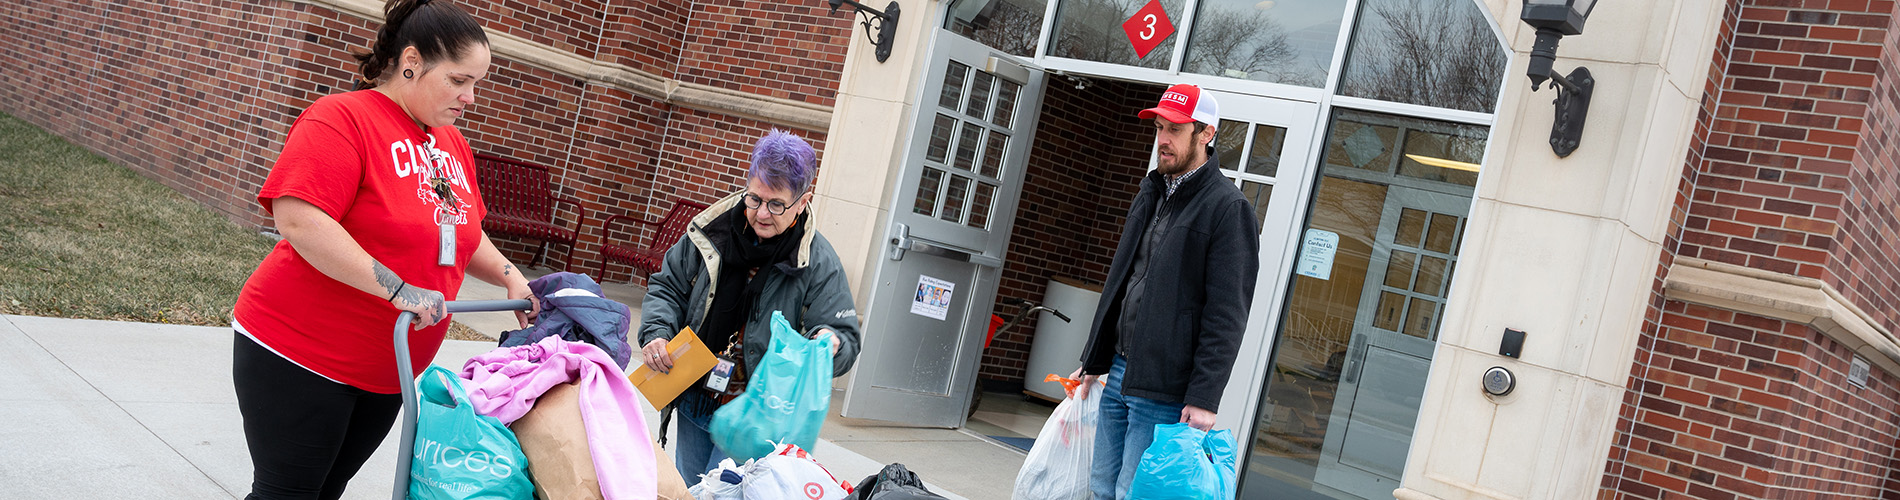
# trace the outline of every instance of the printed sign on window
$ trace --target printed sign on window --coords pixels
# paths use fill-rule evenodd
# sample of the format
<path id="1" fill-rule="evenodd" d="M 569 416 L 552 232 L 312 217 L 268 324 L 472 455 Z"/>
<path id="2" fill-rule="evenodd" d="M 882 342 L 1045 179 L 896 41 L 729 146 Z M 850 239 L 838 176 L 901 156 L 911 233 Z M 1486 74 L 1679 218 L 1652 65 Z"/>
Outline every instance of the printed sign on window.
<path id="1" fill-rule="evenodd" d="M 909 312 L 939 320 L 945 320 L 951 302 L 955 284 L 950 282 L 927 276 L 920 275 L 915 297 Z"/>
<path id="2" fill-rule="evenodd" d="M 1316 229 L 1307 229 L 1297 265 L 1297 274 L 1323 280 L 1329 280 L 1331 270 L 1339 242 L 1339 235 L 1333 232 Z"/>

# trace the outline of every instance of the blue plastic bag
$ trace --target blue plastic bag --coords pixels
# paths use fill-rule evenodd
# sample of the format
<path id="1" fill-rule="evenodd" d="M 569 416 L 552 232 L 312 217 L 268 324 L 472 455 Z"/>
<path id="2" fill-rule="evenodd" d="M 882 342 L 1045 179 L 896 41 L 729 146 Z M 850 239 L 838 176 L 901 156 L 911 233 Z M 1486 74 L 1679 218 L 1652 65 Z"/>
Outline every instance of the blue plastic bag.
<path id="1" fill-rule="evenodd" d="M 1231 431 L 1223 429 L 1209 433 L 1192 427 L 1185 423 L 1156 425 L 1154 441 L 1144 452 L 1128 493 L 1130 498 L 1162 500 L 1228 500 L 1233 499 L 1237 457 Z"/>
<path id="2" fill-rule="evenodd" d="M 533 497 L 533 486 L 525 470 L 527 463 L 515 435 L 495 418 L 477 414 L 467 399 L 461 380 L 451 371 L 432 364 L 417 382 L 420 407 L 410 474 L 409 498 L 423 500 L 526 499 Z"/>
<path id="3" fill-rule="evenodd" d="M 772 453 L 778 443 L 791 443 L 805 449 L 813 448 L 829 408 L 830 382 L 833 367 L 830 343 L 834 340 L 828 331 L 816 339 L 807 339 L 794 330 L 780 312 L 774 311 L 771 318 L 772 336 L 769 349 L 753 372 L 743 393 L 714 412 L 709 434 L 714 443 L 736 461 L 756 459 Z"/>

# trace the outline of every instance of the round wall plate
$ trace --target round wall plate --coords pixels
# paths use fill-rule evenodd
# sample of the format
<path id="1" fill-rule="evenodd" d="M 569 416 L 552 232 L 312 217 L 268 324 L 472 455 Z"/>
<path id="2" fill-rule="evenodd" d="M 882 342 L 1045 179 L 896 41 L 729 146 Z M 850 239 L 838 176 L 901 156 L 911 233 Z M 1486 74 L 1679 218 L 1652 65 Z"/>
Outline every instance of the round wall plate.
<path id="1" fill-rule="evenodd" d="M 1486 370 L 1482 378 L 1483 389 L 1492 396 L 1504 396 L 1509 394 L 1515 389 L 1515 375 L 1509 370 L 1500 366 L 1495 366 Z"/>

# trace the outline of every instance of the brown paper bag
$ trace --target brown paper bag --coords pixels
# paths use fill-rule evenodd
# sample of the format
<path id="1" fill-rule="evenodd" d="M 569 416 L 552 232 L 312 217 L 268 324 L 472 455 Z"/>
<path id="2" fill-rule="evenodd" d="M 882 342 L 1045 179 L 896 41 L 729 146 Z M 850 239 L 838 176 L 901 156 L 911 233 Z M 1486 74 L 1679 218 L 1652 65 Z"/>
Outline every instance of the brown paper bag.
<path id="1" fill-rule="evenodd" d="M 689 486 L 678 471 L 677 467 L 670 454 L 656 443 L 653 447 L 655 451 L 658 476 L 658 500 L 695 500 L 689 491 Z"/>
<path id="2" fill-rule="evenodd" d="M 535 497 L 541 499 L 602 499 L 580 410 L 576 385 L 570 383 L 555 386 L 538 398 L 534 407 L 511 426 L 528 460 L 528 470 L 535 487 Z M 659 500 L 692 500 L 688 488 L 667 452 L 655 445 Z"/>
<path id="3" fill-rule="evenodd" d="M 511 425 L 528 461 L 529 475 L 535 487 L 536 499 L 602 499 L 580 410 L 576 385 L 570 383 L 554 386 L 538 398 L 533 408 Z"/>

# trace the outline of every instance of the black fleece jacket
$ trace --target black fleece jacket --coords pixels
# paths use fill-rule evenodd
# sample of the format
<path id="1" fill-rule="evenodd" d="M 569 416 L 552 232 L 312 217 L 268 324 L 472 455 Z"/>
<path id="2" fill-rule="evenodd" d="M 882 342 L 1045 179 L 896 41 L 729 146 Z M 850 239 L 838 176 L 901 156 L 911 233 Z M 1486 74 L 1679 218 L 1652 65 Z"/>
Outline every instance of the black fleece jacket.
<path id="1" fill-rule="evenodd" d="M 1218 158 L 1213 155 L 1164 202 L 1173 214 L 1159 229 L 1148 226 L 1167 189 L 1161 173 L 1149 172 L 1131 206 L 1081 361 L 1085 374 L 1105 374 L 1111 369 L 1118 339 L 1126 335 L 1128 366 L 1122 380 L 1122 394 L 1172 402 L 1180 402 L 1216 412 L 1242 339 L 1259 266 L 1258 224 L 1252 206 L 1231 180 L 1220 174 Z M 1165 230 L 1150 254 L 1138 319 L 1130 332 L 1118 331 L 1125 292 L 1137 247 L 1151 230 Z"/>

